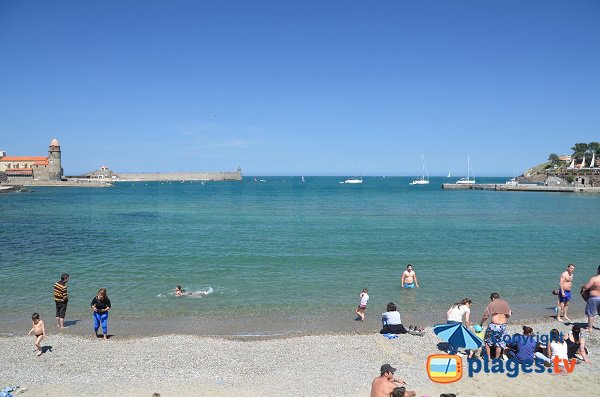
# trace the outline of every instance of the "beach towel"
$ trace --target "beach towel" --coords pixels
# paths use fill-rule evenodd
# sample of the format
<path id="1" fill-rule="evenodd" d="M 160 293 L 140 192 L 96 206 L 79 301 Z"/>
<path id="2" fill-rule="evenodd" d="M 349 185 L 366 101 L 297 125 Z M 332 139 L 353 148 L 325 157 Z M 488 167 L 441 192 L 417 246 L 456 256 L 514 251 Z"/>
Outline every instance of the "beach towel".
<path id="1" fill-rule="evenodd" d="M 398 335 L 389 333 L 384 333 L 386 334 L 381 334 L 388 339 L 397 339 L 398 337 Z"/>
<path id="2" fill-rule="evenodd" d="M 15 396 L 11 393 L 19 389 L 19 386 L 12 386 L 10 387 L 6 387 L 0 391 L 0 397 L 13 397 Z"/>

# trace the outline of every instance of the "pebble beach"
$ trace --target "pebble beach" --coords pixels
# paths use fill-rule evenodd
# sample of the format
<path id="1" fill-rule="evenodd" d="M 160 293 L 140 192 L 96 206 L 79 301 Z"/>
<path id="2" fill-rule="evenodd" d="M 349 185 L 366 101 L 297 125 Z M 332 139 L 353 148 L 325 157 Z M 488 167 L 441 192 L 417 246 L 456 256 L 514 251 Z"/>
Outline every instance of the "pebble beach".
<path id="1" fill-rule="evenodd" d="M 382 364 L 390 363 L 398 369 L 396 375 L 407 381 L 409 390 L 416 390 L 418 396 L 436 396 L 442 393 L 455 393 L 461 396 L 536 396 L 562 393 L 574 396 L 587 394 L 596 387 L 600 367 L 596 352 L 600 351 L 600 331 L 596 330 L 586 341 L 592 353 L 590 365 L 579 363 L 572 374 L 561 376 L 546 374 L 522 374 L 512 379 L 503 374 L 476 374 L 471 378 L 465 373 L 460 381 L 446 385 L 434 383 L 428 379 L 425 366 L 428 355 L 444 353 L 430 326 L 424 336 L 402 335 L 397 339 L 390 340 L 378 334 L 376 328 L 365 334 L 330 334 L 297 336 L 284 338 L 229 338 L 192 335 L 169 335 L 136 337 L 115 335 L 106 341 L 89 336 L 69 335 L 51 328 L 51 323 L 46 325 L 49 336 L 42 344 L 45 353 L 37 358 L 33 352 L 33 338 L 24 336 L 0 337 L 0 348 L 5 354 L 0 363 L 0 386 L 19 385 L 25 396 L 151 396 L 155 393 L 165 396 L 368 396 L 371 382 Z M 528 323 L 537 332 L 544 333 L 555 327 L 566 333 L 571 327 L 554 321 Z M 509 333 L 521 332 L 518 323 L 509 327 Z"/>

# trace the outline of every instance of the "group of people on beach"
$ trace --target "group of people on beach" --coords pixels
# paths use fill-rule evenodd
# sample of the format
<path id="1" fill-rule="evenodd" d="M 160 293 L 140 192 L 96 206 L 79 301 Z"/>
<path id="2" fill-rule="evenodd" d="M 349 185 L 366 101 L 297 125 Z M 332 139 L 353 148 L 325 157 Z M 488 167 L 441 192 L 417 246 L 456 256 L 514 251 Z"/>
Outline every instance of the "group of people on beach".
<path id="1" fill-rule="evenodd" d="M 490 301 L 484 310 L 480 323 L 471 324 L 471 307 L 473 303 L 470 298 L 465 298 L 451 306 L 446 313 L 447 324 L 462 324 L 469 328 L 483 343 L 486 358 L 514 359 L 520 362 L 532 362 L 539 359 L 549 368 L 553 362 L 559 362 L 559 372 L 565 370 L 565 366 L 569 361 L 590 363 L 589 354 L 580 324 L 574 324 L 566 337 L 556 328 L 551 329 L 546 340 L 534 336 L 534 330 L 528 326 L 523 326 L 523 333 L 507 337 L 507 323 L 512 314 L 511 306 L 495 292 L 490 295 Z M 406 382 L 394 376 L 396 369 L 389 364 L 384 364 L 381 368 L 380 375 L 373 380 L 371 390 L 371 397 L 413 396 L 417 393 L 405 389 Z M 600 266 L 598 266 L 597 274 L 589 279 L 587 283 L 581 287 L 581 295 L 586 302 L 585 314 L 588 318 L 587 331 L 592 333 L 594 318 L 600 314 Z M 569 264 L 559 279 L 559 289 L 554 291 L 558 298 L 556 312 L 558 321 L 572 321 L 568 316 L 568 305 L 572 297 L 573 273 L 576 265 Z M 387 312 L 381 316 L 387 321 L 401 323 L 396 306 L 390 302 Z M 404 327 L 384 325 L 384 330 L 393 333 L 405 333 Z M 469 359 L 482 356 L 483 349 L 468 350 L 466 355 Z M 366 304 L 363 300 L 366 289 L 361 294 L 361 303 L 357 312 L 362 308 L 362 320 Z M 448 354 L 458 354 L 458 346 L 449 345 Z M 415 274 L 409 283 L 418 286 Z M 405 287 L 405 273 L 402 277 L 402 286 Z M 489 323 L 484 333 L 484 325 L 489 319 Z"/>
<path id="2" fill-rule="evenodd" d="M 108 313 L 111 308 L 111 303 L 105 288 L 100 288 L 97 294 L 93 299 L 90 306 L 93 313 L 93 319 L 95 336 L 99 338 L 98 331 L 101 326 L 104 339 L 108 339 Z M 67 307 L 69 301 L 67 285 L 70 278 L 69 273 L 63 273 L 58 281 L 54 283 L 53 289 L 53 293 L 56 310 L 56 325 L 58 329 L 65 329 L 65 319 Z M 28 335 L 34 334 L 36 338 L 34 342 L 36 355 L 40 356 L 43 352 L 41 345 L 42 340 L 48 337 L 45 331 L 45 324 L 38 312 L 32 314 L 32 321 L 33 325 Z"/>

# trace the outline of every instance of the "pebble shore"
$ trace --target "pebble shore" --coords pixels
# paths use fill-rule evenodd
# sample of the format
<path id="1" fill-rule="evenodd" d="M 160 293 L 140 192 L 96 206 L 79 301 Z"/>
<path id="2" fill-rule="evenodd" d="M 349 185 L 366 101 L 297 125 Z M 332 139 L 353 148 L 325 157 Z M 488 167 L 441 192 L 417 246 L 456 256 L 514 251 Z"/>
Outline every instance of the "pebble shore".
<path id="1" fill-rule="evenodd" d="M 460 392 L 460 396 L 492 396 L 533 395 L 531 385 L 537 391 L 547 388 L 552 395 L 566 387 L 570 395 L 583 395 L 589 385 L 597 387 L 596 380 L 600 372 L 600 331 L 595 330 L 588 342 L 593 353 L 591 365 L 579 364 L 567 383 L 565 377 L 539 373 L 511 379 L 502 374 L 490 374 L 469 378 L 465 375 L 459 382 L 446 385 L 435 384 L 429 380 L 424 368 L 428 355 L 441 353 L 438 340 L 429 326 L 425 336 L 401 335 L 398 339 L 389 340 L 379 334 L 313 335 L 274 339 L 237 339 L 187 335 L 166 335 L 154 337 L 127 338 L 115 336 L 106 341 L 97 338 L 53 333 L 42 344 L 46 350 L 40 358 L 34 355 L 32 337 L 18 336 L 0 338 L 0 350 L 5 353 L 0 365 L 0 388 L 16 384 L 26 389 L 25 396 L 85 396 L 92 395 L 115 396 L 151 396 L 156 392 L 166 396 L 368 396 L 371 382 L 383 363 L 390 363 L 398 369 L 396 375 L 408 381 L 408 388 L 426 396 Z M 555 321 L 531 324 L 535 331 L 546 332 L 554 326 L 565 332 L 570 328 Z M 519 326 L 511 325 L 510 333 L 521 331 Z"/>

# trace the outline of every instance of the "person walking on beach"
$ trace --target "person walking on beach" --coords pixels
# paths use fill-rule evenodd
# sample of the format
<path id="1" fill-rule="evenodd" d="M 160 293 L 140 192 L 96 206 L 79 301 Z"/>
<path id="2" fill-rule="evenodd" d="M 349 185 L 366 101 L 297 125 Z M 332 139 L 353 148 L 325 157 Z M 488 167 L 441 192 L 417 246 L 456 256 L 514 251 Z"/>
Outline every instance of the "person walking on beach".
<path id="1" fill-rule="evenodd" d="M 485 345 L 487 357 L 490 357 L 491 346 L 495 346 L 495 358 L 499 358 L 504 348 L 506 347 L 505 335 L 508 335 L 506 330 L 508 318 L 511 316 L 512 312 L 508 303 L 500 298 L 500 294 L 493 292 L 490 297 L 491 301 L 485 310 L 479 326 L 483 326 L 487 319 L 491 317 L 490 322 L 485 334 Z"/>
<path id="2" fill-rule="evenodd" d="M 406 270 L 404 271 L 402 275 L 401 282 L 403 288 L 415 288 L 415 285 L 418 289 L 419 287 L 417 279 L 416 272 L 415 273 L 411 264 L 408 264 Z"/>
<path id="3" fill-rule="evenodd" d="M 63 273 L 60 280 L 55 283 L 53 289 L 54 297 L 56 308 L 56 314 L 57 328 L 61 329 L 65 328 L 64 325 L 64 318 L 65 318 L 68 300 L 67 285 L 68 280 L 69 281 L 69 273 Z"/>
<path id="4" fill-rule="evenodd" d="M 94 328 L 96 337 L 98 337 L 98 330 L 101 324 L 104 340 L 108 338 L 107 334 L 107 330 L 108 312 L 111 307 L 111 303 L 109 299 L 105 288 L 100 288 L 96 297 L 92 300 L 91 305 L 93 312 Z"/>
<path id="5" fill-rule="evenodd" d="M 397 386 L 397 384 L 404 385 L 407 383 L 402 379 L 394 377 L 395 369 L 389 364 L 385 364 L 381 366 L 380 373 L 382 374 L 373 380 L 371 390 L 370 397 L 390 397 Z M 405 396 L 409 397 L 416 396 L 416 393 L 413 391 L 405 391 Z"/>
<path id="6" fill-rule="evenodd" d="M 567 316 L 568 310 L 568 306 L 572 296 L 571 293 L 573 277 L 573 273 L 576 267 L 572 264 L 568 264 L 566 271 L 561 274 L 559 282 L 559 289 L 558 300 L 559 302 L 557 316 L 557 320 L 562 322 L 561 313 L 564 315 L 564 319 L 570 322 L 572 320 Z"/>
<path id="7" fill-rule="evenodd" d="M 598 266 L 597 275 L 591 277 L 587 283 L 581 288 L 581 292 L 584 299 L 587 297 L 587 302 L 585 312 L 586 316 L 588 316 L 588 333 L 592 333 L 594 319 L 600 312 L 600 266 Z"/>
<path id="8" fill-rule="evenodd" d="M 356 310 L 356 314 L 360 317 L 360 321 L 364 321 L 365 317 L 365 312 L 367 305 L 369 299 L 368 290 L 367 288 L 363 288 L 362 292 L 359 294 L 360 302 Z"/>
<path id="9" fill-rule="evenodd" d="M 32 318 L 33 325 L 31 330 L 28 333 L 29 336 L 33 332 L 36 338 L 34 342 L 36 349 L 36 355 L 39 356 L 42 354 L 41 343 L 43 339 L 47 337 L 45 333 L 45 328 L 43 320 L 41 320 L 38 313 L 33 313 Z"/>

